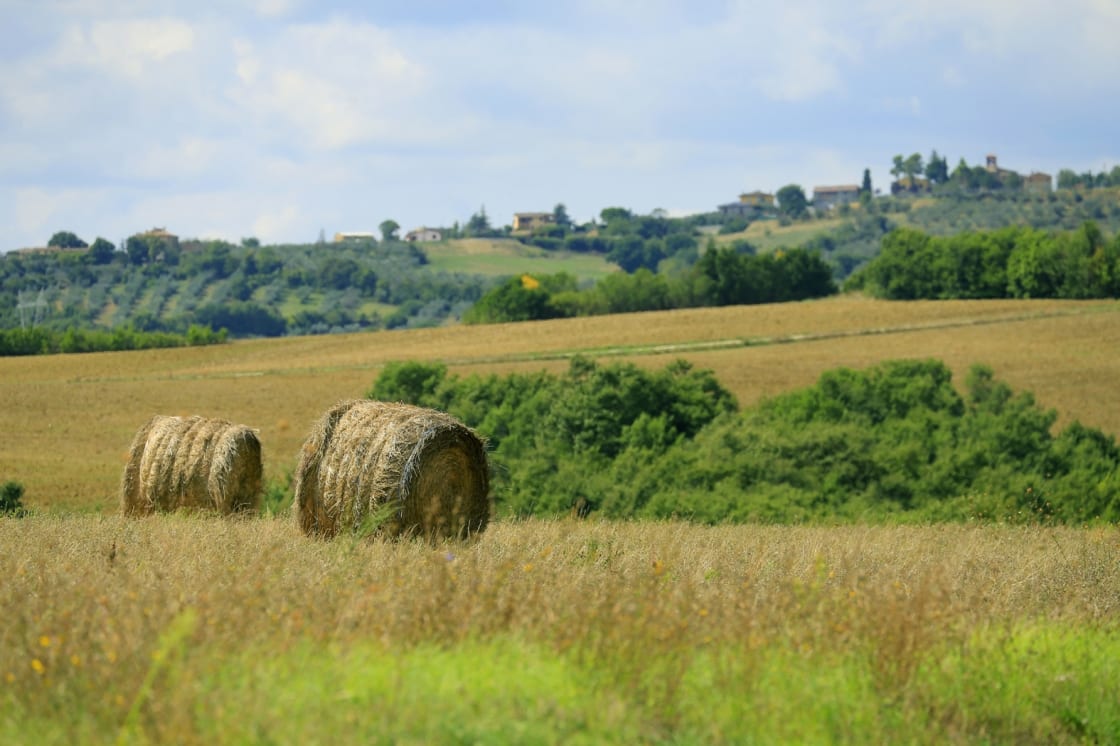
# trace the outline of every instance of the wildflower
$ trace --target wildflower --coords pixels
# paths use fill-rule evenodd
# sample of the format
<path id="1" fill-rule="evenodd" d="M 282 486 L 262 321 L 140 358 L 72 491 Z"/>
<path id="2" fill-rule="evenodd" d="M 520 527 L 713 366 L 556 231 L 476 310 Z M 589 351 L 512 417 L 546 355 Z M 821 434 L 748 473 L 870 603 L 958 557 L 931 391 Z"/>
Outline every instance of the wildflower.
<path id="1" fill-rule="evenodd" d="M 81 666 L 81 661 L 79 655 L 73 654 L 75 655 L 71 655 L 70 660 L 72 666 L 77 667 Z"/>
<path id="2" fill-rule="evenodd" d="M 532 571 L 533 569 L 533 564 L 531 563 L 526 563 L 523 567 L 523 571 L 527 573 Z"/>
<path id="3" fill-rule="evenodd" d="M 540 285 L 539 281 L 530 275 L 526 274 L 521 276 L 521 284 L 524 289 L 529 290 L 537 289 Z"/>
<path id="4" fill-rule="evenodd" d="M 50 637 L 46 635 L 44 635 L 39 638 L 39 642 L 41 646 L 45 648 L 50 646 L 51 642 Z"/>
<path id="5" fill-rule="evenodd" d="M 32 669 L 37 673 L 41 675 L 45 672 L 45 667 L 43 663 L 38 658 L 32 659 L 31 665 Z"/>

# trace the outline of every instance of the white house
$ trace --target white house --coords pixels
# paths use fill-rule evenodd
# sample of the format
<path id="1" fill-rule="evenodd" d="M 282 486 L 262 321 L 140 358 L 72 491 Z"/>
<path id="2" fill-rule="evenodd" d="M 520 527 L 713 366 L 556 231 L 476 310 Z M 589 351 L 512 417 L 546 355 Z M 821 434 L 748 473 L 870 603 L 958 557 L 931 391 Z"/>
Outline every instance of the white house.
<path id="1" fill-rule="evenodd" d="M 410 231 L 404 236 L 404 240 L 410 242 L 437 242 L 442 240 L 442 235 L 440 231 L 435 229 L 424 227 L 420 227 Z"/>

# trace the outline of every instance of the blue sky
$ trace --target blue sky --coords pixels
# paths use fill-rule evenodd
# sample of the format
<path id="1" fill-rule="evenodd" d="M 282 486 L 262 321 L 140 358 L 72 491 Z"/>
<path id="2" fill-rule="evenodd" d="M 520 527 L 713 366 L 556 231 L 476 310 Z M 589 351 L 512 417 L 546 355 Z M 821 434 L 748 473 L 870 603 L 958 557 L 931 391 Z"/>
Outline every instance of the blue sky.
<path id="1" fill-rule="evenodd" d="M 637 0 L 316 3 L 299 0 L 164 1 L 0 0 L 0 251 L 43 244 L 58 229 L 115 241 L 158 225 L 185 237 L 304 242 L 339 231 L 373 231 L 388 217 L 408 228 L 464 222 L 483 205 L 495 225 L 509 224 L 514 211 L 549 211 L 559 202 L 580 222 L 611 206 L 683 214 L 710 210 L 746 191 L 858 182 L 867 167 L 877 187 L 886 188 L 893 155 L 936 150 L 954 165 L 962 158 L 974 165 L 995 152 L 1002 166 L 1020 171 L 1105 170 L 1120 163 L 1120 0 L 885 0 L 764 2 Z"/>

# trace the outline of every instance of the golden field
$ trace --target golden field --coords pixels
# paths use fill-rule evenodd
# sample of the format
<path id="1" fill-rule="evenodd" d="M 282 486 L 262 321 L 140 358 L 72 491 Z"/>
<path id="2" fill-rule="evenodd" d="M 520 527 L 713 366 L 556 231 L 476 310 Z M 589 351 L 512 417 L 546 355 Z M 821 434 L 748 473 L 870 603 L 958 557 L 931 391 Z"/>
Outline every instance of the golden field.
<path id="1" fill-rule="evenodd" d="M 908 743 L 1114 743 L 1120 729 L 1115 693 L 1120 682 L 1116 628 L 1120 586 L 1117 529 L 1013 526 L 838 527 L 693 526 L 689 524 L 559 520 L 499 521 L 473 544 L 432 547 L 421 542 L 314 541 L 301 535 L 290 520 L 163 515 L 142 518 L 37 515 L 0 521 L 0 609 L 0 742 L 21 744 L 126 743 L 170 744 L 321 743 Z"/>
<path id="2" fill-rule="evenodd" d="M 305 434 L 322 410 L 341 399 L 364 396 L 384 362 L 399 360 L 441 361 L 457 374 L 564 369 L 570 356 L 579 353 L 602 359 L 623 359 L 654 368 L 681 357 L 710 370 L 747 406 L 768 395 L 812 384 L 823 371 L 840 366 L 863 367 L 891 358 L 938 358 L 950 365 L 959 384 L 972 363 L 984 362 L 1016 390 L 1032 390 L 1041 405 L 1059 411 L 1059 426 L 1075 419 L 1115 435 L 1120 429 L 1120 302 L 1027 300 L 886 302 L 846 296 L 804 303 L 684 310 L 513 324 L 242 341 L 213 347 L 0 359 L 0 480 L 19 480 L 26 488 L 24 503 L 29 508 L 113 512 L 117 507 L 117 487 L 133 433 L 153 414 L 201 414 L 246 424 L 260 430 L 267 478 L 279 478 L 292 469 Z"/>

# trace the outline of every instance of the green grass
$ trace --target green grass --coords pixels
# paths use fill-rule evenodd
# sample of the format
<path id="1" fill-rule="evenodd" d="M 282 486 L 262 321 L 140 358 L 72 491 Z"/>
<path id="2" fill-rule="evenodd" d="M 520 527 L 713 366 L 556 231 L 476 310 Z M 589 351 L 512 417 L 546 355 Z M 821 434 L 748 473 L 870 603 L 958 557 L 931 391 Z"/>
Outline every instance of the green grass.
<path id="1" fill-rule="evenodd" d="M 775 220 L 758 221 L 752 224 L 743 232 L 714 236 L 718 245 L 740 240 L 747 240 L 761 253 L 784 247 L 789 248 L 799 247 L 822 233 L 826 234 L 847 222 L 849 218 L 832 218 L 792 224 L 788 226 L 782 226 Z"/>
<path id="2" fill-rule="evenodd" d="M 564 251 L 547 251 L 509 239 L 464 239 L 424 245 L 423 250 L 429 258 L 431 268 L 440 271 L 497 276 L 502 276 L 522 273 L 551 274 L 566 272 L 582 280 L 595 280 L 619 270 L 616 266 L 597 254 L 582 254 Z"/>
<path id="3" fill-rule="evenodd" d="M 679 743 L 1114 743 L 1120 736 L 1120 636 L 1107 628 L 1066 629 L 1049 622 L 1012 629 L 983 629 L 962 645 L 937 645 L 918 654 L 905 678 L 881 669 L 875 647 L 819 650 L 779 640 L 753 647 L 722 644 L 674 651 L 673 657 L 648 656 L 626 643 L 597 655 L 579 646 L 564 651 L 513 636 L 466 640 L 453 646 L 426 644 L 394 648 L 369 640 L 340 645 L 305 638 L 283 649 L 257 645 L 235 653 L 186 643 L 198 622 L 189 612 L 171 621 L 137 689 L 108 697 L 93 681 L 44 679 L 0 699 L 0 740 L 8 744 L 93 743 L 364 743 L 586 743 L 590 744 Z"/>

